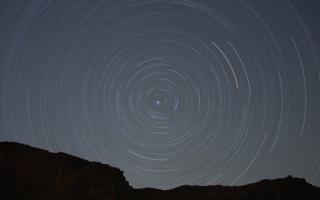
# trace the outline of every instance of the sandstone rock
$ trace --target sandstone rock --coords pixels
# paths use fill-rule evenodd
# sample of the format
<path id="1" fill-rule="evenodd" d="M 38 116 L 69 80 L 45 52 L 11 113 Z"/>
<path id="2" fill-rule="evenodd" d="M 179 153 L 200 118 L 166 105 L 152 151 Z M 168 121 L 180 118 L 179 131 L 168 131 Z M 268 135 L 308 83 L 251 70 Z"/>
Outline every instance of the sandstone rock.
<path id="1" fill-rule="evenodd" d="M 39 199 L 75 199 L 79 200 L 86 199 L 122 199 L 124 200 L 129 198 L 131 188 L 123 175 L 123 172 L 116 168 L 96 162 L 91 162 L 72 156 L 62 153 L 54 153 L 20 144 L 8 142 L 4 142 L 0 144 L 0 191 L 0 199 L 30 199 L 34 200 Z"/>

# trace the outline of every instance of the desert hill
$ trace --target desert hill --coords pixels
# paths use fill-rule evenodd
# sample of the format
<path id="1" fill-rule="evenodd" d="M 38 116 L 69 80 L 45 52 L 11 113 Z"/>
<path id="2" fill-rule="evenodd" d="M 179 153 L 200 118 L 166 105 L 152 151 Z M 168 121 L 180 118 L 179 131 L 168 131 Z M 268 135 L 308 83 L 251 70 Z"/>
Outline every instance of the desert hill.
<path id="1" fill-rule="evenodd" d="M 320 200 L 320 188 L 314 186 L 308 183 L 304 179 L 298 178 L 294 178 L 290 176 L 273 180 L 263 180 L 259 182 L 242 186 L 183 186 L 168 190 L 162 190 L 150 188 L 138 189 L 131 187 L 125 178 L 122 171 L 109 165 L 96 162 L 91 162 L 63 153 L 51 153 L 44 150 L 13 142 L 0 142 L 0 200 L 63 200 L 176 200 L 180 199 L 187 200 L 252 200 L 291 200 L 302 199 L 307 200 L 309 199 Z"/>

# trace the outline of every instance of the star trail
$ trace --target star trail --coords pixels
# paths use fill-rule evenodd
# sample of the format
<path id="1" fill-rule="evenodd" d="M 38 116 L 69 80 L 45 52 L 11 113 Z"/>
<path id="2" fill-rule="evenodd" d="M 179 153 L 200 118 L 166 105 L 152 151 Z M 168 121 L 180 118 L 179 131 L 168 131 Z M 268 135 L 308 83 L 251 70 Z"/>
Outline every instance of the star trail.
<path id="1" fill-rule="evenodd" d="M 121 169 L 131 185 L 138 188 L 143 187 L 170 188 L 182 185 L 240 185 L 266 178 L 275 178 L 290 175 L 302 177 L 313 184 L 320 185 L 320 3 L 315 0 L 306 1 L 290 0 L 277 1 L 199 0 L 40 0 L 1 0 L 0 5 L 0 141 L 14 141 L 54 151 L 62 151 L 85 159 L 107 163 Z"/>

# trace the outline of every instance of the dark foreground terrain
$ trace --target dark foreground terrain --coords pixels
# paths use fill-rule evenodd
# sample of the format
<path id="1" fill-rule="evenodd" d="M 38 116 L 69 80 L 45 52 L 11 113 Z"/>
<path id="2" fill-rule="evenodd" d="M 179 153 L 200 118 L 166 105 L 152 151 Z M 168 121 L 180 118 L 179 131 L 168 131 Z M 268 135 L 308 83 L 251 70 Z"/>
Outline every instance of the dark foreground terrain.
<path id="1" fill-rule="evenodd" d="M 61 200 L 161 200 L 167 199 L 169 200 L 177 199 L 190 200 L 205 200 L 209 199 L 216 200 L 273 200 L 290 200 L 301 199 L 305 200 L 309 199 L 320 200 L 320 188 L 314 186 L 308 183 L 304 179 L 288 177 L 280 179 L 270 180 L 265 180 L 255 183 L 243 186 L 236 187 L 218 186 L 183 186 L 170 190 L 165 191 L 151 188 L 141 189 L 135 189 L 130 186 L 123 175 L 123 172 L 116 168 L 96 162 L 91 162 L 69 155 L 62 153 L 51 153 L 47 151 L 16 143 L 8 142 L 0 142 L 0 200 L 52 200 L 54 199 Z"/>

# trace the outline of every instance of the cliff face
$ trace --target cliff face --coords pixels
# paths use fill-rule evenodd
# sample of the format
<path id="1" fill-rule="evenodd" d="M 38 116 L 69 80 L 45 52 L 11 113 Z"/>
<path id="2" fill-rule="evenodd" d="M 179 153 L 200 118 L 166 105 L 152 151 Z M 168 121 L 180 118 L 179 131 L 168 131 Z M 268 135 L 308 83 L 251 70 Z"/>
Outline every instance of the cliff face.
<path id="1" fill-rule="evenodd" d="M 161 190 L 149 188 L 141 189 L 132 189 L 123 175 L 123 172 L 116 168 L 96 162 L 91 162 L 62 153 L 53 153 L 43 150 L 16 143 L 6 142 L 0 142 L 0 199 L 3 200 L 45 200 L 117 200 L 175 200 L 179 199 L 198 200 L 205 200 L 209 199 L 220 200 L 281 200 L 311 199 L 320 200 L 320 188 L 310 185 L 303 179 L 289 177 L 281 179 L 271 180 L 265 180 L 252 184 L 237 187 L 215 186 L 183 186 L 170 190 Z"/>
<path id="2" fill-rule="evenodd" d="M 123 175 L 123 172 L 116 168 L 105 165 L 99 163 L 91 162 L 62 153 L 50 153 L 47 151 L 15 143 L 4 142 L 0 144 L 0 199 L 4 200 L 9 199 L 29 199 L 35 200 L 39 199 L 43 200 L 60 199 L 72 200 L 97 199 L 105 200 L 114 199 L 121 199 L 125 200 L 129 198 L 131 188 Z"/>

